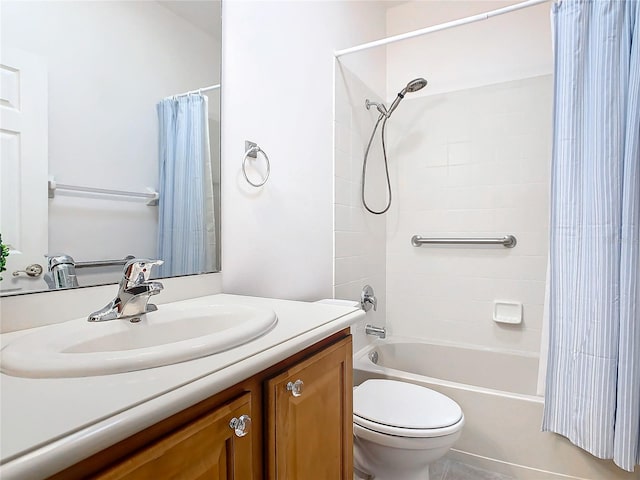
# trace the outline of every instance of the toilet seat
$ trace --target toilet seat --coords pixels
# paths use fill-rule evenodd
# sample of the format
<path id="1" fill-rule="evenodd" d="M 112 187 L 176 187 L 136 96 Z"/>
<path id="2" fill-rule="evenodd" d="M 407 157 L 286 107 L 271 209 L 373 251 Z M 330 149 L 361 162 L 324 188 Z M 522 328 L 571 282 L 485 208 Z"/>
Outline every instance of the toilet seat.
<path id="1" fill-rule="evenodd" d="M 369 421 L 354 414 L 353 418 L 354 424 L 376 433 L 381 434 L 389 435 L 397 437 L 416 438 L 430 438 L 450 435 L 460 430 L 464 423 L 464 417 L 461 417 L 459 421 L 453 425 L 447 427 L 428 429 L 410 429 L 390 426 Z"/>
<path id="2" fill-rule="evenodd" d="M 398 437 L 429 438 L 450 435 L 460 430 L 464 422 L 464 417 L 461 409 L 457 403 L 444 395 L 422 386 L 400 381 L 381 379 L 371 379 L 364 382 L 354 390 L 353 405 L 353 420 L 355 424 L 371 431 Z"/>

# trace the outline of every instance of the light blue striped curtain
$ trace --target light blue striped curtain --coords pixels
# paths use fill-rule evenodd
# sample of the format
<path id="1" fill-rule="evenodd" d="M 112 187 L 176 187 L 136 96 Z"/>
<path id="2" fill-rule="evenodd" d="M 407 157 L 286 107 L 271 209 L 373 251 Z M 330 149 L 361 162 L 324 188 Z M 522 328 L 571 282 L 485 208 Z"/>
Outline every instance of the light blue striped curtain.
<path id="1" fill-rule="evenodd" d="M 550 338 L 543 429 L 564 435 L 578 446 L 601 458 L 612 459 L 623 469 L 632 471 L 640 458 L 640 259 L 640 3 L 635 0 L 563 0 L 553 7 L 555 68 L 554 138 L 551 189 L 549 334 Z"/>
<path id="2" fill-rule="evenodd" d="M 206 172 L 210 154 L 209 149 L 206 98 L 201 95 L 189 95 L 165 99 L 157 105 L 159 123 L 159 210 L 158 255 L 165 262 L 159 271 L 160 276 L 172 276 L 211 271 L 211 266 L 207 265 L 207 251 L 208 245 L 207 216 L 213 216 L 213 208 L 207 208 L 207 182 L 213 182 Z"/>

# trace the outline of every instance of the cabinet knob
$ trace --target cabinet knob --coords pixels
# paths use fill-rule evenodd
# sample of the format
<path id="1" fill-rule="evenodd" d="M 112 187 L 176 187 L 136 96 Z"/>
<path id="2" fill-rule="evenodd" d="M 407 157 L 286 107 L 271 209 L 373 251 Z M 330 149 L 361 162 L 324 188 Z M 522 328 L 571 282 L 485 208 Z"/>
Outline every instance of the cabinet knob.
<path id="1" fill-rule="evenodd" d="M 302 395 L 303 391 L 303 388 L 304 384 L 302 380 L 299 379 L 294 382 L 288 382 L 286 386 L 287 390 L 291 392 L 294 397 L 298 397 Z"/>
<path id="2" fill-rule="evenodd" d="M 251 422 L 251 418 L 247 415 L 243 415 L 238 418 L 232 418 L 229 424 L 230 428 L 234 430 L 235 435 L 238 437 L 242 437 L 246 435 L 250 432 Z"/>

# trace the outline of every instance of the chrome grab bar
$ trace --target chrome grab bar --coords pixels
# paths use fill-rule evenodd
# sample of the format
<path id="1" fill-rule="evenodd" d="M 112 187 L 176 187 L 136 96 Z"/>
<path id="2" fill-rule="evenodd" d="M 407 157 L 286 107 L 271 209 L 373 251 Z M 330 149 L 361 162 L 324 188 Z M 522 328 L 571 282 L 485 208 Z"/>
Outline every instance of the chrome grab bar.
<path id="1" fill-rule="evenodd" d="M 132 255 L 129 255 L 122 259 L 106 260 L 89 261 L 81 262 L 75 262 L 75 268 L 87 268 L 96 267 L 115 266 L 124 265 L 130 260 L 136 258 Z"/>
<path id="2" fill-rule="evenodd" d="M 507 248 L 512 248 L 516 246 L 517 242 L 516 237 L 512 235 L 505 235 L 504 237 L 494 238 L 462 238 L 458 237 L 444 238 L 437 238 L 433 237 L 429 238 L 418 235 L 414 235 L 411 239 L 411 243 L 415 248 L 425 244 L 443 244 L 466 245 L 478 244 L 479 245 L 502 245 Z"/>
<path id="3" fill-rule="evenodd" d="M 111 189 L 65 184 L 57 182 L 54 177 L 49 177 L 48 184 L 48 198 L 55 198 L 56 190 L 76 192 L 105 195 L 128 198 L 146 200 L 146 204 L 149 206 L 157 206 L 159 202 L 159 193 L 147 187 L 147 192 L 137 192 Z"/>

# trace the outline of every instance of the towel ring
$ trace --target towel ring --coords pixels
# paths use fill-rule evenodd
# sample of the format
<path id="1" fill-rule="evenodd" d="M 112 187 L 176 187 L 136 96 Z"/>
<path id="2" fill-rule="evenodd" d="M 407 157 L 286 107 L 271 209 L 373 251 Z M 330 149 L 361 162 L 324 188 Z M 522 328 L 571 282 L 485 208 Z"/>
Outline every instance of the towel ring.
<path id="1" fill-rule="evenodd" d="M 242 172 L 246 181 L 255 188 L 260 187 L 264 185 L 267 181 L 269 177 L 270 173 L 270 162 L 268 157 L 266 153 L 256 143 L 246 141 L 245 144 L 246 151 L 243 159 L 242 168 Z M 261 183 L 255 183 L 250 180 L 246 172 L 246 162 L 249 157 L 256 158 L 258 153 L 262 153 L 266 161 L 267 166 L 267 170 L 266 175 L 264 179 Z"/>

